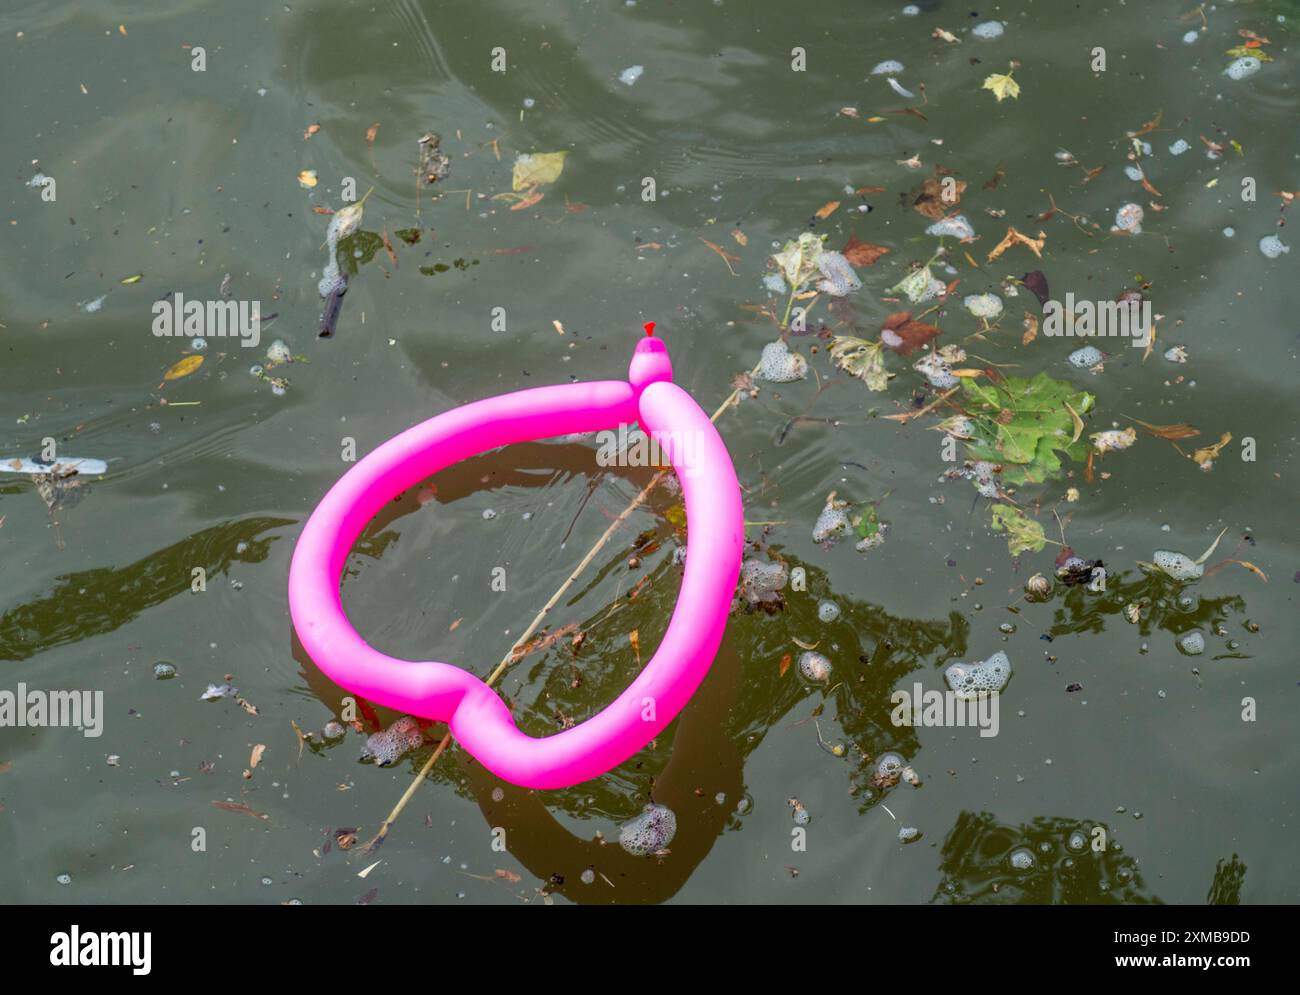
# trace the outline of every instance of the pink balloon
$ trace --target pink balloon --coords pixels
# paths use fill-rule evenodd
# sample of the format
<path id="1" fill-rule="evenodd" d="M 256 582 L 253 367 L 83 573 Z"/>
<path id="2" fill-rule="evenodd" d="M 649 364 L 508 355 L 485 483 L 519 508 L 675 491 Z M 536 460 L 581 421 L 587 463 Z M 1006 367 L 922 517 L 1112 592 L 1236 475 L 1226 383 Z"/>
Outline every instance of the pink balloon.
<path id="1" fill-rule="evenodd" d="M 294 626 L 308 655 L 337 684 L 375 703 L 448 724 L 457 741 L 493 773 L 525 788 L 558 789 L 603 775 L 643 748 L 675 718 L 704 678 L 720 646 L 738 576 L 743 549 L 743 506 L 732 460 L 711 421 L 689 394 L 671 382 L 671 364 L 664 344 L 649 325 L 631 360 L 628 382 L 607 381 L 540 387 L 480 400 L 438 415 L 387 441 L 355 465 L 327 493 L 305 525 L 294 552 L 289 575 L 289 605 Z M 385 503 L 414 484 L 460 460 L 504 445 L 566 434 L 615 429 L 638 421 L 669 459 L 681 483 L 688 525 L 687 554 L 679 598 L 660 646 L 631 684 L 605 709 L 575 727 L 548 737 L 534 738 L 520 732 L 502 699 L 477 677 L 447 663 L 402 661 L 374 650 L 354 630 L 342 609 L 339 585 L 346 557 L 367 523 Z"/>

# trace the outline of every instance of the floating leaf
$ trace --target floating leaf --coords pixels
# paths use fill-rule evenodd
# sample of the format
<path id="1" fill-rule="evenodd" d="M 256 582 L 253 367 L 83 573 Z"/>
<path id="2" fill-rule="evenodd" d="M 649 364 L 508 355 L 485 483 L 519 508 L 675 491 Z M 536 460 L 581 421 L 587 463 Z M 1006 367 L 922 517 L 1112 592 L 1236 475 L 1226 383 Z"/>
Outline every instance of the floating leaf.
<path id="1" fill-rule="evenodd" d="M 1091 394 L 1074 389 L 1069 383 L 1052 379 L 1044 372 L 1031 379 L 1008 377 L 997 383 L 963 379 L 961 385 L 966 415 L 972 421 L 974 440 L 967 445 L 967 459 L 997 463 L 1003 466 L 1003 480 L 1009 484 L 1039 483 L 1059 475 L 1062 468 L 1060 454 L 1078 462 L 1086 458 L 1086 446 L 1078 441 L 1076 417 L 1090 410 L 1095 402 Z"/>
<path id="2" fill-rule="evenodd" d="M 823 243 L 821 237 L 809 232 L 804 232 L 795 240 L 787 241 L 781 252 L 772 256 L 792 289 L 797 289 L 820 272 L 819 265 L 820 257 L 823 251 Z"/>
<path id="3" fill-rule="evenodd" d="M 927 264 L 912 271 L 896 284 L 888 289 L 888 293 L 904 293 L 913 304 L 919 303 L 937 294 L 935 284 L 940 282 L 936 280 Z"/>
<path id="4" fill-rule="evenodd" d="M 197 370 L 204 363 L 204 357 L 200 354 L 194 354 L 183 358 L 170 367 L 164 375 L 164 381 L 173 381 L 189 375 Z"/>
<path id="5" fill-rule="evenodd" d="M 317 184 L 318 180 L 316 171 L 303 169 L 298 175 L 297 178 L 301 186 L 308 189 L 314 188 Z"/>
<path id="6" fill-rule="evenodd" d="M 1212 469 L 1215 460 L 1223 449 L 1233 438 L 1231 432 L 1224 432 L 1216 444 L 1196 450 L 1191 458 L 1205 470 Z"/>
<path id="7" fill-rule="evenodd" d="M 814 216 L 818 219 L 824 219 L 828 217 L 838 209 L 840 205 L 840 201 L 830 201 L 817 210 Z"/>
<path id="8" fill-rule="evenodd" d="M 132 285 L 139 282 L 143 279 L 143 273 L 138 273 L 125 278 L 120 281 L 120 285 Z"/>
<path id="9" fill-rule="evenodd" d="M 527 153 L 519 155 L 514 162 L 512 178 L 512 189 L 517 192 L 539 185 L 554 183 L 562 173 L 567 151 L 549 153 Z"/>
<path id="10" fill-rule="evenodd" d="M 1042 525 L 1026 516 L 1016 507 L 1005 504 L 996 504 L 991 507 L 991 524 L 994 531 L 1006 531 L 1009 551 L 1013 556 L 1026 552 L 1039 552 L 1045 547 L 1046 539 Z"/>
<path id="11" fill-rule="evenodd" d="M 872 391 L 885 391 L 891 376 L 884 368 L 882 343 L 849 336 L 836 336 L 832 338 L 830 352 L 831 356 L 838 366 L 850 374 L 863 380 Z"/>
<path id="12" fill-rule="evenodd" d="M 927 218 L 938 221 L 959 206 L 961 197 L 967 186 L 967 182 L 949 177 L 939 178 L 927 178 L 921 186 L 911 193 L 913 208 Z"/>
<path id="13" fill-rule="evenodd" d="M 913 320 L 911 312 L 904 311 L 889 315 L 883 324 L 880 337 L 883 344 L 888 348 L 904 356 L 910 355 L 940 334 L 940 328 Z"/>
<path id="14" fill-rule="evenodd" d="M 999 244 L 988 254 L 986 261 L 991 262 L 1012 246 L 1019 244 L 1026 245 L 1037 257 L 1041 258 L 1041 254 L 1046 238 L 1045 232 L 1040 231 L 1037 239 L 1032 239 L 1019 232 L 1014 226 L 1008 228 L 1007 233 Z"/>
<path id="15" fill-rule="evenodd" d="M 993 92 L 999 103 L 1006 97 L 1018 99 L 1020 92 L 1020 86 L 1009 74 L 992 74 L 983 81 L 982 88 Z"/>
<path id="16" fill-rule="evenodd" d="M 887 248 L 867 243 L 861 241 L 852 235 L 842 251 L 842 253 L 852 266 L 859 267 L 868 267 L 873 265 L 884 255 L 891 251 Z"/>

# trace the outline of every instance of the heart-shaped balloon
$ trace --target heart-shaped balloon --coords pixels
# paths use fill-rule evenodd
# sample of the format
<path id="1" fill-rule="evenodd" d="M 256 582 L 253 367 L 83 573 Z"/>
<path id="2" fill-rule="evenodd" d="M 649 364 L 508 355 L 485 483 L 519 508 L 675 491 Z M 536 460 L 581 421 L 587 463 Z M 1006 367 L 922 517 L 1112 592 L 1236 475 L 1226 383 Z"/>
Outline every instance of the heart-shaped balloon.
<path id="1" fill-rule="evenodd" d="M 293 624 L 308 655 L 335 683 L 373 702 L 447 724 L 458 743 L 498 776 L 525 787 L 555 789 L 599 777 L 643 748 L 674 719 L 706 675 L 722 639 L 740 567 L 744 539 L 742 501 L 732 461 L 712 422 L 686 391 L 673 384 L 667 349 L 650 324 L 634 352 L 627 381 L 604 381 L 541 387 L 483 399 L 438 415 L 394 437 L 363 458 L 330 489 L 306 523 L 294 551 L 289 576 L 289 602 Z M 374 650 L 356 633 L 342 609 L 339 584 L 348 553 L 370 519 L 394 496 L 454 462 L 512 443 L 629 426 L 637 421 L 666 455 L 681 482 L 688 527 L 687 554 L 679 598 L 659 648 L 620 696 L 603 710 L 577 726 L 548 737 L 532 738 L 519 730 L 502 699 L 477 677 L 447 663 L 402 661 Z"/>

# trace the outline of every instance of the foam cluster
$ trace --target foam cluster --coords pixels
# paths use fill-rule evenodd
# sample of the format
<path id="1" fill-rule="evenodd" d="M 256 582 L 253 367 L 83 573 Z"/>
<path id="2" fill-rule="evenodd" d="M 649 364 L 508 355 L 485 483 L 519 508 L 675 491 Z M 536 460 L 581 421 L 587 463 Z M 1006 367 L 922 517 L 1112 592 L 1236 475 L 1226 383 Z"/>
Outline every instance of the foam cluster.
<path id="1" fill-rule="evenodd" d="M 949 687 L 962 699 L 972 699 L 988 693 L 1001 692 L 1009 680 L 1012 670 L 1011 663 L 1005 651 L 999 651 L 984 661 L 973 663 L 956 662 L 947 668 L 944 675 Z"/>
<path id="2" fill-rule="evenodd" d="M 817 289 L 836 297 L 844 297 L 860 288 L 862 284 L 852 266 L 844 255 L 835 251 L 823 251 L 818 257 L 817 265 L 824 278 L 817 283 Z"/>
<path id="3" fill-rule="evenodd" d="M 792 382 L 805 378 L 807 374 L 807 361 L 802 355 L 790 352 L 786 343 L 782 339 L 765 345 L 760 356 L 759 373 L 761 378 L 770 382 L 781 383 Z"/>
<path id="4" fill-rule="evenodd" d="M 362 752 L 363 758 L 372 758 L 380 766 L 388 766 L 394 763 L 410 750 L 415 749 L 423 744 L 423 733 L 414 717 L 406 716 L 399 719 L 386 729 L 368 737 Z"/>
<path id="5" fill-rule="evenodd" d="M 668 807 L 658 804 L 652 803 L 645 806 L 643 812 L 620 827 L 619 844 L 627 852 L 635 856 L 643 856 L 665 849 L 674 837 L 677 830 L 677 822 L 675 814 Z"/>

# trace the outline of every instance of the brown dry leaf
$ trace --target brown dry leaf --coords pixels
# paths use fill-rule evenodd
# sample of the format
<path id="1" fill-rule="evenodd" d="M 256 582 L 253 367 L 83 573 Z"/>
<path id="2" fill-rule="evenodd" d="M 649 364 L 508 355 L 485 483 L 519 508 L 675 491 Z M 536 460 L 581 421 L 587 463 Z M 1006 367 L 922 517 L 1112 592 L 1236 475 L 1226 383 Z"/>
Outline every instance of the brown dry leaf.
<path id="1" fill-rule="evenodd" d="M 1041 260 L 1043 247 L 1047 236 L 1041 229 L 1036 240 L 1032 239 L 1019 232 L 1015 227 L 1009 227 L 1006 235 L 1002 240 L 987 256 L 986 262 L 990 262 L 997 258 L 1012 246 L 1019 244 L 1026 246 Z"/>
<path id="2" fill-rule="evenodd" d="M 1260 577 L 1267 583 L 1269 579 L 1262 569 L 1247 561 L 1233 559 L 1229 559 L 1224 562 L 1229 562 L 1238 564 Z"/>
<path id="3" fill-rule="evenodd" d="M 236 703 L 248 713 L 254 716 L 258 716 L 260 714 L 258 708 L 246 699 L 242 697 L 236 697 Z"/>
<path id="4" fill-rule="evenodd" d="M 739 257 L 731 254 L 727 252 L 719 246 L 708 240 L 700 236 L 700 240 L 713 251 L 721 257 L 732 275 L 736 277 L 737 273 L 732 266 L 732 262 L 740 262 Z"/>
<path id="5" fill-rule="evenodd" d="M 204 356 L 196 354 L 185 357 L 177 362 L 164 373 L 164 381 L 173 381 L 189 375 L 198 369 L 204 363 Z"/>
<path id="6" fill-rule="evenodd" d="M 318 123 L 313 123 L 307 127 L 303 135 L 303 139 L 307 140 L 317 133 L 321 130 L 321 125 Z"/>
<path id="7" fill-rule="evenodd" d="M 568 623 L 554 631 L 536 636 L 511 651 L 510 658 L 510 663 L 514 663 L 525 656 L 537 651 L 543 651 L 578 628 L 576 623 Z"/>
<path id="8" fill-rule="evenodd" d="M 892 251 L 887 248 L 863 242 L 855 236 L 851 236 L 841 252 L 850 264 L 856 267 L 868 267 L 873 265 L 884 255 Z"/>
<path id="9" fill-rule="evenodd" d="M 1037 317 L 1029 312 L 1025 310 L 1023 322 L 1024 332 L 1022 336 L 1022 345 L 1028 345 L 1036 339 L 1039 331 L 1039 321 Z"/>
<path id="10" fill-rule="evenodd" d="M 459 626 L 463 620 L 463 616 L 459 617 L 451 623 L 449 627 L 448 632 L 454 632 Z"/>
<path id="11" fill-rule="evenodd" d="M 885 347 L 904 356 L 910 355 L 940 334 L 940 328 L 913 320 L 910 310 L 890 314 L 883 324 L 880 334 L 880 340 Z"/>
<path id="12" fill-rule="evenodd" d="M 247 815 L 254 818 L 264 821 L 269 821 L 269 815 L 255 811 L 245 804 L 213 800 L 212 805 L 224 811 Z"/>
<path id="13" fill-rule="evenodd" d="M 932 37 L 938 38 L 946 42 L 960 44 L 961 40 L 958 37 L 944 29 L 936 27 L 932 33 Z"/>
<path id="14" fill-rule="evenodd" d="M 884 186 L 879 186 L 873 185 L 871 186 L 864 186 L 855 189 L 855 193 L 860 195 L 865 194 L 878 193 L 885 192 L 887 188 Z"/>
<path id="15" fill-rule="evenodd" d="M 818 219 L 824 219 L 828 217 L 838 209 L 840 205 L 840 201 L 829 201 L 816 211 L 815 216 Z"/>
<path id="16" fill-rule="evenodd" d="M 1150 182 L 1143 173 L 1140 181 L 1143 188 L 1149 193 L 1156 197 L 1160 197 L 1163 196 Z"/>
<path id="17" fill-rule="evenodd" d="M 739 229 L 734 229 L 731 233 L 734 240 L 742 247 L 747 246 L 748 242 L 748 237 L 744 232 Z"/>
<path id="18" fill-rule="evenodd" d="M 922 185 L 911 193 L 913 208 L 927 218 L 937 221 L 942 219 L 960 204 L 962 195 L 968 185 L 964 180 L 954 180 L 948 186 L 952 196 L 944 198 L 945 184 L 942 178 L 933 177 L 925 180 Z"/>
<path id="19" fill-rule="evenodd" d="M 1146 429 L 1152 434 L 1160 438 L 1172 441 L 1193 437 L 1200 434 L 1199 430 L 1190 424 L 1186 423 L 1181 423 L 1166 425 L 1153 425 L 1137 419 L 1131 419 Z"/>
<path id="20" fill-rule="evenodd" d="M 296 722 L 297 721 L 291 719 L 291 725 L 294 731 L 298 741 L 298 758 L 300 761 L 304 750 L 306 741 L 306 737 Z"/>
<path id="21" fill-rule="evenodd" d="M 784 677 L 791 665 L 792 659 L 792 654 L 786 653 L 781 658 L 779 666 L 779 676 Z"/>
<path id="22" fill-rule="evenodd" d="M 522 880 L 521 876 L 514 872 L 504 869 L 495 869 L 495 876 L 511 883 L 517 883 Z"/>
<path id="23" fill-rule="evenodd" d="M 1085 428 L 1084 422 L 1081 417 L 1068 402 L 1063 402 L 1064 406 L 1071 416 L 1074 427 L 1074 432 L 1069 444 L 1072 445 L 1079 440 Z"/>
<path id="24" fill-rule="evenodd" d="M 1083 181 L 1085 185 L 1102 173 L 1107 167 L 1103 165 L 1086 171 Z"/>
<path id="25" fill-rule="evenodd" d="M 1147 134 L 1155 130 L 1160 124 L 1163 114 L 1163 109 L 1157 113 L 1155 117 L 1142 125 L 1138 130 L 1127 132 L 1127 137 L 1132 138 L 1136 138 Z"/>
<path id="26" fill-rule="evenodd" d="M 1192 460 L 1204 468 L 1207 463 L 1212 464 L 1222 450 L 1233 438 L 1231 432 L 1224 432 L 1217 444 L 1193 451 Z"/>
<path id="27" fill-rule="evenodd" d="M 512 212 L 528 208 L 538 203 L 545 195 L 541 192 L 536 190 L 509 208 Z"/>
<path id="28" fill-rule="evenodd" d="M 265 744 L 256 744 L 253 748 L 251 753 L 249 765 L 250 769 L 256 769 L 263 757 L 266 748 Z"/>
<path id="29" fill-rule="evenodd" d="M 983 184 L 983 189 L 991 191 L 995 190 L 1005 176 L 1005 169 L 1003 163 L 999 162 L 992 177 Z"/>
<path id="30" fill-rule="evenodd" d="M 380 123 L 376 122 L 369 127 L 366 132 L 366 140 L 368 145 L 373 145 L 376 139 L 378 131 L 381 125 Z"/>
<path id="31" fill-rule="evenodd" d="M 639 630 L 631 630 L 628 635 L 629 642 L 634 651 L 635 657 L 638 665 L 640 665 L 640 657 Z"/>

